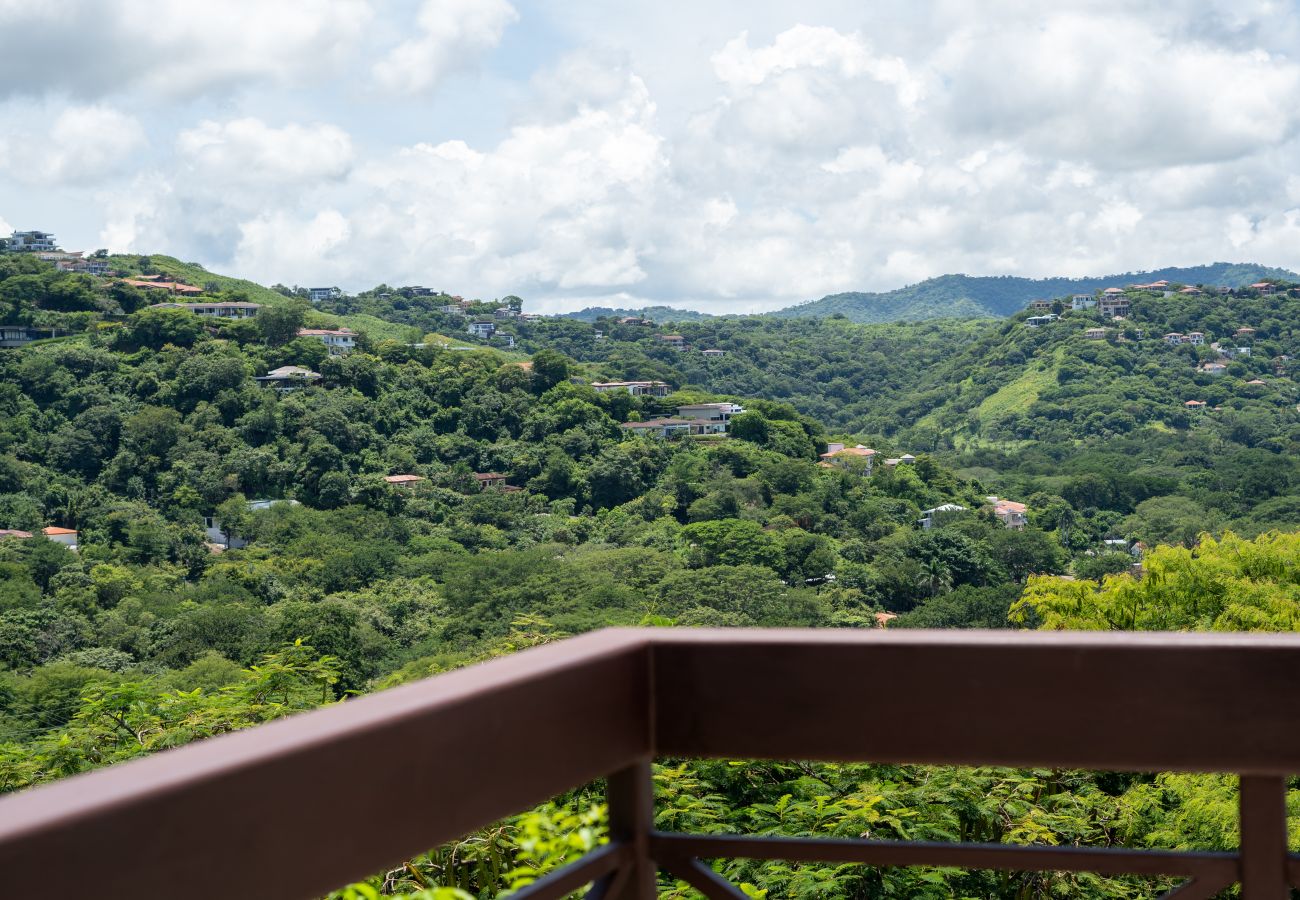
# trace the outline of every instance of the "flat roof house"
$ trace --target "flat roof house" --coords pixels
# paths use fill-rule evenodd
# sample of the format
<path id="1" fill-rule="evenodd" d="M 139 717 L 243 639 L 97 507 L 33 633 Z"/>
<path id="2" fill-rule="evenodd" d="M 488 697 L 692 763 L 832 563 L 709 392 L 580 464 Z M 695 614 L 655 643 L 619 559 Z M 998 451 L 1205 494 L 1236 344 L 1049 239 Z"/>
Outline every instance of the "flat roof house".
<path id="1" fill-rule="evenodd" d="M 168 302 L 153 304 L 151 308 L 175 308 L 182 309 L 201 316 L 228 319 L 242 319 L 254 317 L 261 308 L 260 304 L 243 301 L 225 301 L 221 302 L 202 303 L 200 302 L 188 303 Z M 154 284 L 149 281 L 144 284 Z"/>
<path id="2" fill-rule="evenodd" d="M 52 252 L 58 249 L 53 234 L 39 231 L 13 231 L 11 235 L 5 242 L 5 249 L 10 252 Z"/>
<path id="3" fill-rule="evenodd" d="M 613 382 L 593 382 L 591 385 L 596 392 L 601 393 L 616 391 L 625 391 L 634 396 L 643 396 L 666 397 L 671 391 L 671 387 L 668 383 L 660 381 L 617 381 Z"/>
<path id="4" fill-rule="evenodd" d="M 666 438 L 676 435 L 688 435 L 692 433 L 692 428 L 697 424 L 689 420 L 667 417 L 640 422 L 632 422 L 622 423 L 619 427 L 629 434 L 661 438 Z"/>
<path id="5" fill-rule="evenodd" d="M 297 366 L 283 366 L 269 371 L 266 375 L 256 377 L 256 381 L 264 386 L 273 388 L 283 393 L 298 390 L 321 380 L 322 376 L 318 373 L 306 368 Z"/>
<path id="6" fill-rule="evenodd" d="M 950 515 L 968 510 L 966 507 L 953 503 L 946 503 L 931 509 L 924 510 L 922 516 L 918 521 L 923 530 L 929 530 L 941 519 L 946 515 Z"/>
<path id="7" fill-rule="evenodd" d="M 683 405 L 678 407 L 678 417 L 686 420 L 715 422 L 728 424 L 732 416 L 744 413 L 745 409 L 737 404 L 728 402 Z"/>
<path id="8" fill-rule="evenodd" d="M 493 322 L 473 322 L 468 325 L 467 332 L 477 337 L 484 339 L 490 339 L 496 332 L 497 325 Z"/>
<path id="9" fill-rule="evenodd" d="M 1094 296 L 1087 294 L 1077 294 L 1072 296 L 1071 301 L 1071 308 L 1076 311 L 1088 309 L 1097 305 L 1097 300 Z"/>
<path id="10" fill-rule="evenodd" d="M 309 300 L 313 303 L 317 303 L 328 300 L 337 299 L 343 296 L 343 291 L 337 287 L 318 287 L 314 288 L 309 288 Z"/>
<path id="11" fill-rule="evenodd" d="M 355 347 L 356 333 L 349 329 L 316 329 L 302 328 L 296 333 L 300 337 L 306 337 L 318 340 L 326 345 L 331 355 L 344 355 Z"/>

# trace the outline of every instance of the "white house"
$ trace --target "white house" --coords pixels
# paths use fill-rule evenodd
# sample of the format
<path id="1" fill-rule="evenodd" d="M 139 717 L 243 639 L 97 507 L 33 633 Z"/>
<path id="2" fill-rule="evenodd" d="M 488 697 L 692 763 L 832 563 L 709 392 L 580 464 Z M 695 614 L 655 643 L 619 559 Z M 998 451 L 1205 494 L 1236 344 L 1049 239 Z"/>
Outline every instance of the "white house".
<path id="1" fill-rule="evenodd" d="M 306 368 L 297 366 L 283 366 L 272 370 L 263 376 L 258 376 L 255 380 L 264 386 L 273 388 L 282 393 L 298 390 L 321 380 L 322 376 L 318 373 Z"/>
<path id="2" fill-rule="evenodd" d="M 657 335 L 659 340 L 668 346 L 676 350 L 683 350 L 687 349 L 686 340 L 684 336 L 676 334 Z"/>
<path id="3" fill-rule="evenodd" d="M 871 473 L 877 451 L 860 444 L 853 447 L 846 447 L 842 442 L 828 443 L 828 451 L 820 455 L 821 465 L 825 467 L 846 467 L 856 460 L 864 463 L 867 474 Z"/>
<path id="4" fill-rule="evenodd" d="M 1054 314 L 1049 314 L 1045 315 L 1028 317 L 1025 321 L 1025 326 L 1035 328 L 1055 323 L 1059 317 Z"/>
<path id="5" fill-rule="evenodd" d="M 474 322 L 469 324 L 467 331 L 470 334 L 483 339 L 490 339 L 496 332 L 496 324 L 492 322 Z"/>
<path id="6" fill-rule="evenodd" d="M 711 348 L 709 349 L 705 349 L 701 351 L 702 355 L 706 357 L 722 357 L 726 355 L 727 351 L 721 349 Z"/>
<path id="7" fill-rule="evenodd" d="M 43 535 L 50 540 L 63 545 L 74 551 L 78 549 L 79 541 L 79 534 L 77 530 L 54 526 L 50 526 L 42 529 Z"/>
<path id="8" fill-rule="evenodd" d="M 994 515 L 1006 528 L 1019 530 L 1024 528 L 1028 523 L 1027 508 L 1025 504 L 998 498 L 994 496 L 987 497 Z"/>
<path id="9" fill-rule="evenodd" d="M 197 315 L 208 317 L 237 319 L 250 318 L 256 315 L 261 308 L 260 304 L 243 301 L 224 301 L 207 303 L 187 303 L 169 302 L 153 304 L 151 308 L 174 308 L 183 309 Z"/>
<path id="10" fill-rule="evenodd" d="M 633 396 L 643 396 L 666 397 L 671 391 L 671 386 L 667 383 L 660 381 L 618 381 L 614 382 L 595 382 L 590 384 L 597 393 L 617 391 L 625 391 Z"/>
<path id="11" fill-rule="evenodd" d="M 936 521 L 946 515 L 954 514 L 960 512 L 967 511 L 966 507 L 953 503 L 946 503 L 931 509 L 924 510 L 923 515 L 918 521 L 923 530 L 930 530 L 936 523 Z"/>
<path id="12" fill-rule="evenodd" d="M 1097 305 L 1097 301 L 1094 296 L 1087 294 L 1077 294 L 1072 296 L 1071 301 L 1071 309 L 1077 311 L 1089 309 Z"/>
<path id="13" fill-rule="evenodd" d="M 641 422 L 631 422 L 623 423 L 619 426 L 627 433 L 661 438 L 665 438 L 676 435 L 689 435 L 698 424 L 689 420 L 665 417 Z"/>
<path id="14" fill-rule="evenodd" d="M 14 231 L 7 240 L 5 249 L 11 252 L 52 252 L 58 249 L 53 234 L 39 231 Z"/>
<path id="15" fill-rule="evenodd" d="M 337 287 L 315 287 L 309 289 L 309 300 L 313 303 L 318 303 L 323 301 L 337 299 L 343 296 L 342 290 Z"/>
<path id="16" fill-rule="evenodd" d="M 343 355 L 355 348 L 356 333 L 347 328 L 339 329 L 314 329 L 302 328 L 296 333 L 300 337 L 308 337 L 321 341 L 328 348 L 331 355 Z"/>
<path id="17" fill-rule="evenodd" d="M 728 425 L 732 416 L 740 414 L 745 412 L 744 408 L 734 403 L 728 402 L 714 403 L 691 404 L 678 407 L 678 417 L 684 420 L 721 423 L 724 427 Z"/>
<path id="18" fill-rule="evenodd" d="M 237 535 L 226 531 L 214 516 L 204 516 L 204 530 L 210 544 L 215 545 L 219 549 L 239 549 L 247 546 L 248 541 Z M 249 511 L 255 512 L 269 509 L 277 505 L 286 504 L 293 506 L 299 506 L 299 501 L 291 499 L 259 499 L 247 501 L 246 505 Z"/>

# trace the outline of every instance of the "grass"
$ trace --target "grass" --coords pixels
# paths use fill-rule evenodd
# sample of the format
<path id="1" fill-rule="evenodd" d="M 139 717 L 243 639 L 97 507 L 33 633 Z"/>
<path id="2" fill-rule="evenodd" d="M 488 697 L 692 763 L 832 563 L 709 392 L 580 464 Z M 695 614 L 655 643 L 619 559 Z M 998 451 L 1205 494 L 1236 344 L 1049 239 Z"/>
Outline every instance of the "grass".
<path id="1" fill-rule="evenodd" d="M 1024 412 L 1038 399 L 1042 392 L 1056 383 L 1057 377 L 1056 371 L 1065 348 L 1058 348 L 1051 356 L 1038 359 L 1015 379 L 984 399 L 975 410 L 981 425 L 988 424 L 1005 415 Z"/>

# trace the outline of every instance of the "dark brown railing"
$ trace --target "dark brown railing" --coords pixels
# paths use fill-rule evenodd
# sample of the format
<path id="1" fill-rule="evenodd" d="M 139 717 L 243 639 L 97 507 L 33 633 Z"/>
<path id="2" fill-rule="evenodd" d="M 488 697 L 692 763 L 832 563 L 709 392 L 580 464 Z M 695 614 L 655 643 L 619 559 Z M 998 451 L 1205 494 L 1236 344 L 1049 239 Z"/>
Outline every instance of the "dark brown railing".
<path id="1" fill-rule="evenodd" d="M 709 899 L 743 897 L 701 859 L 740 858 L 1176 876 L 1187 879 L 1170 896 L 1205 899 L 1238 882 L 1247 900 L 1284 898 L 1300 879 L 1300 859 L 1286 853 L 1286 775 L 1300 772 L 1300 636 L 1178 634 L 647 630 L 612 630 L 564 641 L 390 691 L 77 777 L 0 800 L 0 897 L 94 896 L 98 900 L 183 896 L 190 900 L 312 898 L 594 779 L 607 778 L 612 842 L 514 895 L 525 900 L 552 900 L 593 883 L 587 897 L 621 900 L 653 899 L 658 867 L 693 885 Z M 1094 848 L 865 841 L 677 834 L 655 831 L 649 761 L 656 756 L 834 760 L 1059 767 L 1100 770 L 1229 772 L 1241 775 L 1239 853 L 1187 853 Z"/>

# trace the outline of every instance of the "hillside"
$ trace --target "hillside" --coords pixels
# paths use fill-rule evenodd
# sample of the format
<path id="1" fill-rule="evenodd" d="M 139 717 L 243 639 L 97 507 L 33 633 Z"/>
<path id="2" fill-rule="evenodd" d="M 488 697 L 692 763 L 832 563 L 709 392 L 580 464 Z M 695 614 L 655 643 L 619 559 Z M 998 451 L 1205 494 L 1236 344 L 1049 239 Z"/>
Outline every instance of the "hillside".
<path id="1" fill-rule="evenodd" d="M 607 625 L 770 627 L 1165 627 L 1294 630 L 1296 537 L 1205 541 L 1202 531 L 1259 534 L 1300 525 L 1300 419 L 1294 359 L 1300 358 L 1300 287 L 1195 296 L 1134 295 L 1127 320 L 1102 322 L 1095 310 L 1068 313 L 1046 327 L 1027 327 L 1026 316 L 863 325 L 840 318 L 708 317 L 673 324 L 685 348 L 661 340 L 665 329 L 601 319 L 502 317 L 519 341 L 517 354 L 447 349 L 437 335 L 464 336 L 466 315 L 493 315 L 491 304 L 440 312 L 444 299 L 385 290 L 332 307 L 348 323 L 372 316 L 375 330 L 429 333 L 428 343 L 362 340 L 345 356 L 295 332 L 304 301 L 160 257 L 154 268 L 213 288 L 212 297 L 265 300 L 254 319 L 212 322 L 180 308 L 151 309 L 156 293 L 56 270 L 31 256 L 0 255 L 0 322 L 56 324 L 72 337 L 0 351 L 0 593 L 0 792 L 15 790 Z M 1234 789 L 1207 776 L 1151 776 L 906 766 L 686 763 L 657 766 L 664 814 L 702 829 L 820 832 L 834 815 L 839 836 L 973 836 L 985 841 L 1141 847 L 1236 841 L 1236 810 L 1206 802 Z M 729 873 L 767 897 L 1153 897 L 1150 886 L 1111 876 L 1080 885 L 1073 876 L 836 867 L 830 892 L 822 868 L 741 863 Z M 396 869 L 332 900 L 445 885 L 453 856 L 468 896 L 493 897 L 556 860 L 529 857 L 538 830 L 559 834 L 579 814 L 600 834 L 599 795 L 580 791 Z M 737 402 L 725 434 L 652 438 L 619 425 L 680 414 L 690 403 Z M 591 381 L 662 379 L 668 396 L 654 397 Z M 309 367 L 316 377 L 285 386 L 261 376 L 281 366 Z M 870 444 L 871 454 L 823 458 L 830 442 Z M 40 531 L 75 528 L 76 551 Z M 1200 332 L 1204 342 L 1166 342 L 1166 332 Z M 1233 353 L 1213 375 L 1216 340 Z M 1136 598 L 1149 615 L 1121 619 Z"/>
<path id="2" fill-rule="evenodd" d="M 197 263 L 187 263 L 170 256 L 154 254 L 146 257 L 135 255 L 111 255 L 108 261 L 113 269 L 129 276 L 142 274 L 146 267 L 150 274 L 161 274 L 184 283 L 206 288 L 210 292 L 241 296 L 250 301 L 273 306 L 293 302 L 292 298 L 250 280 L 213 273 Z M 316 310 L 309 313 L 307 324 L 313 327 L 348 327 L 365 333 L 375 340 L 391 340 L 407 341 L 419 338 L 411 329 L 397 323 L 362 314 L 338 315 Z"/>
<path id="3" fill-rule="evenodd" d="M 1001 317 L 1016 313 L 1033 299 L 1067 296 L 1077 293 L 1091 293 L 1108 287 L 1163 280 L 1178 284 L 1241 287 L 1263 279 L 1295 280 L 1300 276 L 1286 270 L 1250 264 L 1215 263 L 1196 267 L 1173 267 L 1147 272 L 1133 272 L 1100 277 L 1031 279 L 1007 276 L 944 275 L 892 291 L 877 293 L 850 292 L 832 295 L 768 314 L 778 318 L 811 318 L 841 315 L 855 322 L 915 321 L 939 318 L 968 317 Z"/>

